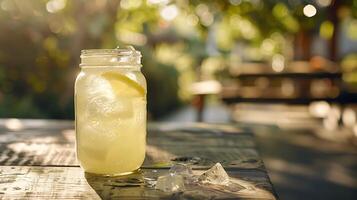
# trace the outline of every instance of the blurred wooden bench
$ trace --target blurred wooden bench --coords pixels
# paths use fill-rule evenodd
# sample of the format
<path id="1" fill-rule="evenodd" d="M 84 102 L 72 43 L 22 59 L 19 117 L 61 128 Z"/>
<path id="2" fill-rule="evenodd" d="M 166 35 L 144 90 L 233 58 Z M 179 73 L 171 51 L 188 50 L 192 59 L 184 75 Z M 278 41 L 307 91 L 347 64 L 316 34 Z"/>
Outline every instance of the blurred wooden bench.
<path id="1" fill-rule="evenodd" d="M 206 100 L 205 102 L 205 100 L 207 95 L 216 95 L 220 93 L 221 91 L 221 84 L 216 80 L 205 80 L 207 81 L 202 81 L 196 82 L 192 84 L 190 89 L 191 93 L 194 97 L 192 104 L 195 108 L 197 112 L 196 121 L 198 122 L 202 122 L 203 120 L 203 114 L 205 107 Z"/>
<path id="2" fill-rule="evenodd" d="M 344 104 L 353 102 L 357 102 L 357 95 L 349 92 L 344 89 L 342 78 L 342 73 L 338 72 L 333 73 L 329 72 L 294 73 L 293 73 L 284 72 L 280 73 L 244 73 L 232 76 L 233 80 L 231 83 L 222 87 L 221 98 L 226 104 L 231 104 L 243 102 L 254 103 L 274 103 L 297 104 L 308 104 L 315 101 L 325 101 L 331 103 L 335 103 Z M 281 93 L 282 87 L 271 87 L 271 83 L 281 82 L 285 80 L 289 80 L 295 84 L 295 95 L 285 95 Z M 325 95 L 313 95 L 311 91 L 312 83 L 317 80 L 324 80 L 331 83 L 330 88 L 325 89 Z M 254 82 L 260 79 L 270 83 L 264 87 L 248 87 L 245 91 L 243 86 L 239 85 L 239 82 Z"/>

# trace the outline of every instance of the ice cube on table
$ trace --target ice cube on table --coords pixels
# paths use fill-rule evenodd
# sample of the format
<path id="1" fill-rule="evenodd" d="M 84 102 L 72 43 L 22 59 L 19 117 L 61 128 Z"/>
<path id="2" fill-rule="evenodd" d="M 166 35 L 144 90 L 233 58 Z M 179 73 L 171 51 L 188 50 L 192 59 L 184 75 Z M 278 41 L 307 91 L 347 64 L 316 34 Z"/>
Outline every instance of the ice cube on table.
<path id="1" fill-rule="evenodd" d="M 188 165 L 177 163 L 179 164 L 175 164 L 170 168 L 169 173 L 178 175 L 187 176 L 191 176 L 193 173 L 191 167 Z"/>
<path id="2" fill-rule="evenodd" d="M 170 174 L 158 177 L 156 184 L 155 189 L 161 190 L 165 192 L 175 192 L 182 191 L 185 189 L 184 180 L 183 176 L 169 173 Z"/>
<path id="3" fill-rule="evenodd" d="M 216 163 L 215 165 L 208 170 L 201 174 L 198 179 L 201 183 L 205 183 L 223 185 L 228 185 L 230 182 L 229 176 L 220 163 Z"/>
<path id="4" fill-rule="evenodd" d="M 144 180 L 144 182 L 146 186 L 151 188 L 155 186 L 157 182 L 156 179 L 150 178 L 149 177 L 145 177 Z"/>
<path id="5" fill-rule="evenodd" d="M 193 184 L 197 182 L 197 176 L 194 175 L 190 166 L 185 164 L 177 163 L 170 168 L 169 173 L 175 175 L 181 175 L 184 179 L 185 184 Z"/>

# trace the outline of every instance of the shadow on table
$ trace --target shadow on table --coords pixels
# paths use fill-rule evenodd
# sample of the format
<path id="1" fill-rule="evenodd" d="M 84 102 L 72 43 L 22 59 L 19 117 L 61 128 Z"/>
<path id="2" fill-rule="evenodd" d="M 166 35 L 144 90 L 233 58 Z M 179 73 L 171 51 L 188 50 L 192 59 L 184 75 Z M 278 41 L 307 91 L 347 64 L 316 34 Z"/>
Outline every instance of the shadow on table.
<path id="1" fill-rule="evenodd" d="M 315 136 L 313 130 L 303 129 L 305 127 L 299 127 L 299 129 L 281 129 L 271 126 L 264 126 L 252 123 L 251 127 L 255 131 L 258 144 L 266 167 L 274 185 L 279 195 L 282 199 L 289 199 L 296 200 L 302 198 L 307 199 L 356 199 L 357 195 L 357 148 L 350 144 L 337 143 L 323 140 Z"/>
<path id="2" fill-rule="evenodd" d="M 85 178 L 90 186 L 92 187 L 101 199 L 130 199 L 147 196 L 149 192 L 153 192 L 155 190 L 149 190 L 143 185 L 145 185 L 142 172 L 138 172 L 128 175 L 111 177 L 107 176 L 101 176 L 88 173 L 85 173 Z"/>
<path id="3" fill-rule="evenodd" d="M 211 199 L 251 199 L 252 197 L 262 199 L 275 199 L 274 195 L 266 188 L 267 186 L 261 183 L 252 182 L 251 180 L 246 180 L 248 176 L 241 174 L 232 174 L 231 178 L 231 182 L 228 186 L 218 185 L 190 183 L 186 185 L 183 191 L 174 193 L 161 191 L 154 188 L 154 184 L 156 181 L 158 176 L 167 175 L 167 169 L 144 169 L 135 173 L 128 175 L 112 177 L 94 175 L 89 173 L 85 173 L 85 178 L 89 184 L 101 199 L 172 199 L 181 200 L 194 199 L 198 200 Z M 195 171 L 195 175 L 203 173 L 201 171 Z M 245 176 L 245 178 L 240 178 L 240 176 Z"/>
<path id="4" fill-rule="evenodd" d="M 157 179 L 158 176 L 162 175 L 168 171 L 164 170 L 154 170 L 144 169 L 132 174 L 121 176 L 110 177 L 108 176 L 101 176 L 89 173 L 85 173 L 85 178 L 90 186 L 98 195 L 102 199 L 151 199 L 174 200 L 201 199 L 204 199 L 199 197 L 195 198 L 191 197 L 187 198 L 183 192 L 171 193 L 166 193 L 159 190 L 155 190 L 151 182 Z"/>

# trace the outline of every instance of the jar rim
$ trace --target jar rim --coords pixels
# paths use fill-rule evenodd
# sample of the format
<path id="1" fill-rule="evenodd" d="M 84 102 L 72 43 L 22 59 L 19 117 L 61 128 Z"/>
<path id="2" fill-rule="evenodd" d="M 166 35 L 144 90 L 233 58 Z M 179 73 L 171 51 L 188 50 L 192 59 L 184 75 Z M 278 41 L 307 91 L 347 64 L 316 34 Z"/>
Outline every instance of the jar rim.
<path id="1" fill-rule="evenodd" d="M 123 48 L 116 47 L 118 48 L 112 49 L 85 49 L 81 51 L 81 57 L 80 55 L 81 60 L 80 67 L 89 66 L 117 66 L 132 65 L 136 65 L 141 66 L 141 53 L 131 46 L 127 46 Z"/>
<path id="2" fill-rule="evenodd" d="M 134 47 L 130 46 L 128 46 L 124 48 L 120 48 L 118 47 L 114 49 L 87 49 L 81 50 L 81 57 L 85 57 L 98 56 L 98 55 L 103 56 L 126 56 L 141 57 L 141 55 L 140 51 L 137 51 Z"/>

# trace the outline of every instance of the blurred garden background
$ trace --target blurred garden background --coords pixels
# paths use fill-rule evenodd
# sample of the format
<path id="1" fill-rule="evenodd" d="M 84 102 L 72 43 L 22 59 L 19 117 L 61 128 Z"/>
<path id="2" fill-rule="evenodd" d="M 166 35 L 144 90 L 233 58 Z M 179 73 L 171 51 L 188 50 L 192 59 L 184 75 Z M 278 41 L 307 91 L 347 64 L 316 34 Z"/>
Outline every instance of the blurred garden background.
<path id="1" fill-rule="evenodd" d="M 316 71 L 321 70 L 345 72 L 343 78 L 350 85 L 357 81 L 357 18 L 357 0 L 317 0 L 313 1 L 293 0 L 225 0 L 200 1 L 176 0 L 75 0 L 0 0 L 0 117 L 74 119 L 73 98 L 73 84 L 78 71 L 80 49 L 101 48 L 113 48 L 129 44 L 140 50 L 143 55 L 143 69 L 148 81 L 148 100 L 151 119 L 157 119 L 184 105 L 192 103 L 192 83 L 200 81 L 217 80 L 221 83 L 229 83 L 231 71 L 257 70 L 279 72 L 287 70 L 287 63 L 298 61 L 306 61 L 301 70 Z M 258 84 L 264 84 L 264 80 L 260 80 Z"/>

